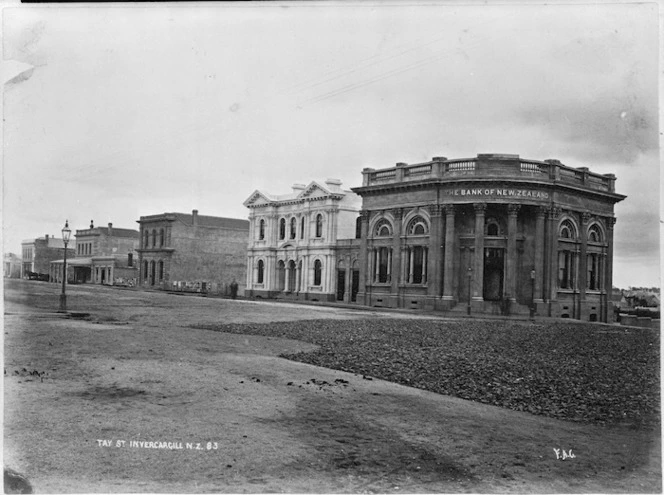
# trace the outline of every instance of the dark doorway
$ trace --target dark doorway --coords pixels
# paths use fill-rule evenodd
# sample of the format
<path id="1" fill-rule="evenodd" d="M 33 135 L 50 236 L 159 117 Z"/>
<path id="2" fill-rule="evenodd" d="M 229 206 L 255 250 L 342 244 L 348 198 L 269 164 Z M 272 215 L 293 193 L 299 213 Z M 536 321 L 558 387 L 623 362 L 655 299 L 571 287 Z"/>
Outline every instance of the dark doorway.
<path id="1" fill-rule="evenodd" d="M 337 277 L 337 301 L 344 301 L 345 291 L 345 270 L 339 269 Z"/>
<path id="2" fill-rule="evenodd" d="M 504 249 L 500 248 L 486 248 L 484 254 L 484 269 L 483 296 L 484 300 L 491 301 L 498 301 L 502 299 L 503 290 L 504 268 Z"/>
<path id="3" fill-rule="evenodd" d="M 359 291 L 359 287 L 360 275 L 358 270 L 353 270 L 352 273 L 352 285 L 351 300 L 352 302 L 356 302 L 357 298 L 357 294 Z"/>

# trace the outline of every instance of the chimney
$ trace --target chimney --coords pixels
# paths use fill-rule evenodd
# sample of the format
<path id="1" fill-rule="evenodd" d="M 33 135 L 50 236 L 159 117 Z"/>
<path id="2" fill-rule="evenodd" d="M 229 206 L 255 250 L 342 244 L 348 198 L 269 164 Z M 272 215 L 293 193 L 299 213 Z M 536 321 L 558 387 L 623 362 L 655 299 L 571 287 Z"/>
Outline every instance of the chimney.
<path id="1" fill-rule="evenodd" d="M 92 219 L 90 225 L 90 229 L 93 229 L 94 228 L 94 224 Z"/>
<path id="2" fill-rule="evenodd" d="M 196 209 L 192 210 L 192 222 L 194 227 L 196 227 L 198 224 L 198 211 L 199 210 Z"/>
<path id="3" fill-rule="evenodd" d="M 49 237 L 49 236 L 47 233 L 45 236 L 45 240 L 48 241 Z"/>
<path id="4" fill-rule="evenodd" d="M 332 192 L 341 192 L 341 187 L 342 181 L 338 179 L 330 179 L 328 178 L 325 182 L 325 183 L 328 187 L 328 189 Z"/>
<path id="5" fill-rule="evenodd" d="M 108 223 L 108 235 L 111 236 L 112 236 L 112 228 L 113 224 L 112 223 Z"/>
<path id="6" fill-rule="evenodd" d="M 297 184 L 293 184 L 292 188 L 293 192 L 297 194 L 298 193 L 302 191 L 307 187 L 303 184 L 295 183 Z"/>

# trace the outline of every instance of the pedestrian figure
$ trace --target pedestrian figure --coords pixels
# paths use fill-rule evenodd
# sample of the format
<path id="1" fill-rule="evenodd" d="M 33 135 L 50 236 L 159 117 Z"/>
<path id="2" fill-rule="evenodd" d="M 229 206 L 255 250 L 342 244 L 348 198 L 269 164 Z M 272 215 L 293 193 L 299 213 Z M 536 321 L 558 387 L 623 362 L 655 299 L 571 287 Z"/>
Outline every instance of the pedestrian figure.
<path id="1" fill-rule="evenodd" d="M 231 294 L 232 299 L 236 299 L 238 290 L 238 285 L 234 278 L 230 284 L 230 288 Z"/>

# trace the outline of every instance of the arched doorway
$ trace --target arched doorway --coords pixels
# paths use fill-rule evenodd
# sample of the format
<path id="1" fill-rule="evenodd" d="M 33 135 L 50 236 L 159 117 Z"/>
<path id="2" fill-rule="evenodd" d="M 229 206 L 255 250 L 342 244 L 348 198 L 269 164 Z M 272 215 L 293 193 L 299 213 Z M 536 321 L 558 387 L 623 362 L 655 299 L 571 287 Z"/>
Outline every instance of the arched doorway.
<path id="1" fill-rule="evenodd" d="M 343 301 L 345 296 L 346 274 L 345 265 L 342 259 L 338 264 L 337 275 L 337 284 L 336 299 L 339 301 Z"/>
<path id="2" fill-rule="evenodd" d="M 296 263 L 292 260 L 288 262 L 288 292 L 294 292 L 297 290 L 296 281 L 296 275 L 297 277 L 296 268 Z"/>
<path id="3" fill-rule="evenodd" d="M 284 291 L 285 289 L 285 265 L 284 261 L 280 260 L 277 265 L 277 290 L 280 291 Z"/>

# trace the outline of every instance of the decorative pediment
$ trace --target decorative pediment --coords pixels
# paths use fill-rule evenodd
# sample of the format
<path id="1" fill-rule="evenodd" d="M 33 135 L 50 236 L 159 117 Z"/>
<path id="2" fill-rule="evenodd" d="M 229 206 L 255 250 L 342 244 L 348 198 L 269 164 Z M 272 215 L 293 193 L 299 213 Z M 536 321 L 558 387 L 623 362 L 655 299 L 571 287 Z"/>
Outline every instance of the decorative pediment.
<path id="1" fill-rule="evenodd" d="M 328 189 L 314 181 L 309 184 L 298 196 L 298 199 L 308 198 L 325 197 L 330 196 L 331 192 Z"/>
<path id="2" fill-rule="evenodd" d="M 265 194 L 257 190 L 242 204 L 246 207 L 265 205 L 269 204 L 272 201 Z"/>

